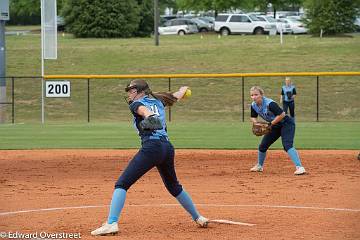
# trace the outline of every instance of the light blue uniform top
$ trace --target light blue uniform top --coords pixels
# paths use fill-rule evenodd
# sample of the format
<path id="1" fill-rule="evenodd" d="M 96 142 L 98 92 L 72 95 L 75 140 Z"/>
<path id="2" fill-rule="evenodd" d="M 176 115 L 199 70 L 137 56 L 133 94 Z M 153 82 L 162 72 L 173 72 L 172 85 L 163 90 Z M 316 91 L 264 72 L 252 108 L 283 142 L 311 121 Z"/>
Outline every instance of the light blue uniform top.
<path id="1" fill-rule="evenodd" d="M 150 137 L 150 139 L 157 139 L 160 137 L 167 137 L 166 121 L 166 117 L 165 106 L 160 100 L 146 96 L 144 96 L 144 97 L 137 100 L 132 103 L 131 103 L 129 107 L 134 116 L 133 123 L 135 128 L 138 132 L 141 138 L 146 137 Z M 141 106 L 141 105 L 145 106 L 148 110 L 152 111 L 160 120 L 162 124 L 162 129 L 158 130 L 150 131 L 142 131 L 140 127 L 139 126 L 140 123 L 143 119 L 144 118 L 136 113 L 136 112 L 139 106 Z"/>
<path id="2" fill-rule="evenodd" d="M 257 114 L 261 116 L 265 121 L 270 122 L 277 116 L 272 112 L 269 109 L 269 107 L 270 103 L 274 102 L 272 99 L 264 97 L 262 97 L 262 106 L 259 107 L 254 101 L 251 105 L 254 110 L 255 110 Z"/>

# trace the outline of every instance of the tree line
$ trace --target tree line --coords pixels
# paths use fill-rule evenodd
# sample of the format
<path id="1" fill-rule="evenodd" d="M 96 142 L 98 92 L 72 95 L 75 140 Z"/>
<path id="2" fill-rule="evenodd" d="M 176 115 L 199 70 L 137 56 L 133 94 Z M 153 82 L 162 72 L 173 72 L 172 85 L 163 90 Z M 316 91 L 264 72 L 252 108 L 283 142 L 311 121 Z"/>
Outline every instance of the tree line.
<path id="1" fill-rule="evenodd" d="M 108 38 L 121 37 L 125 38 L 132 37 L 143 37 L 150 36 L 153 32 L 154 22 L 153 18 L 154 12 L 154 0 L 57 0 L 58 14 L 64 17 L 66 25 L 66 31 L 73 33 L 75 37 L 87 37 Z M 240 9 L 248 11 L 257 11 L 266 12 L 270 4 L 274 12 L 281 10 L 295 10 L 303 6 L 306 10 L 306 17 L 304 21 L 311 33 L 317 34 L 322 30 L 325 35 L 341 34 L 354 31 L 355 27 L 354 22 L 356 17 L 360 15 L 360 0 L 159 0 L 160 12 L 163 12 L 167 8 L 185 11 L 212 11 L 216 14 L 224 11 Z M 40 24 L 41 20 L 40 9 L 40 0 L 10 0 L 10 19 L 9 24 L 24 25 Z"/>

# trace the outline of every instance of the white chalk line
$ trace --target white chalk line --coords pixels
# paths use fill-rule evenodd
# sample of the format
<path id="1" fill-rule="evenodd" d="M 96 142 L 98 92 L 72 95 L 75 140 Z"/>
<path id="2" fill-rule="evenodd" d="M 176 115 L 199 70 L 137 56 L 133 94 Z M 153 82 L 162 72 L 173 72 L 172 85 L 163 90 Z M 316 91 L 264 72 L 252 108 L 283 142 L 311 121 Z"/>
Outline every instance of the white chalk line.
<path id="1" fill-rule="evenodd" d="M 335 211 L 358 212 L 360 212 L 360 209 L 341 208 L 321 207 L 305 206 L 301 206 L 267 205 L 258 205 L 228 204 L 196 204 L 196 206 L 209 207 L 226 207 L 259 208 L 273 208 L 296 209 L 301 209 L 316 210 Z M 100 208 L 109 207 L 109 205 L 91 205 L 89 206 L 83 206 L 65 207 L 47 208 L 37 209 L 25 210 L 6 212 L 0 212 L 0 216 L 4 216 L 25 213 L 51 211 L 66 210 L 77 209 Z M 178 204 L 142 204 L 138 205 L 127 205 L 127 207 L 176 207 L 181 206 Z"/>
<path id="2" fill-rule="evenodd" d="M 238 225 L 251 226 L 255 226 L 256 224 L 247 223 L 234 221 L 222 219 L 213 219 L 209 220 L 209 223 L 227 224 L 234 225 Z"/>

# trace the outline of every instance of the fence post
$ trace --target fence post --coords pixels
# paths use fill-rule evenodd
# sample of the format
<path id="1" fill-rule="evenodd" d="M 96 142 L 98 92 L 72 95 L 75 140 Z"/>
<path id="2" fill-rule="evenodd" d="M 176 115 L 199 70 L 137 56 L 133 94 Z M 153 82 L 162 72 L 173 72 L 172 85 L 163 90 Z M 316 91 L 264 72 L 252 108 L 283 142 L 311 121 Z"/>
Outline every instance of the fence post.
<path id="1" fill-rule="evenodd" d="M 319 76 L 317 76 L 317 97 L 316 108 L 317 106 L 316 115 L 316 121 L 319 122 Z"/>
<path id="2" fill-rule="evenodd" d="M 14 94 L 14 77 L 12 77 L 12 124 L 16 123 L 15 122 L 15 109 Z"/>
<path id="3" fill-rule="evenodd" d="M 87 82 L 87 104 L 88 102 L 87 107 L 87 113 L 88 111 L 87 117 L 88 115 L 87 121 L 90 122 L 90 80 L 88 77 Z"/>
<path id="4" fill-rule="evenodd" d="M 242 121 L 244 122 L 245 107 L 244 98 L 244 75 L 242 78 Z"/>
<path id="5" fill-rule="evenodd" d="M 168 91 L 171 92 L 171 78 L 169 78 L 168 81 Z M 170 105 L 168 109 L 169 117 L 170 118 L 168 118 L 170 123 L 171 119 L 171 109 Z"/>

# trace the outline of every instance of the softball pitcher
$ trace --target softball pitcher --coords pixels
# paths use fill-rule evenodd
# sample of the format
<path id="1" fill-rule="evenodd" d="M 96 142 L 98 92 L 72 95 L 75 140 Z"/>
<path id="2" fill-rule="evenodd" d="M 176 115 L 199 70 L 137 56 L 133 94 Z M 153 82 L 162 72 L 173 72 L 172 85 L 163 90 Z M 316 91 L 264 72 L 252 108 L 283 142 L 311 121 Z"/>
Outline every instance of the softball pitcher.
<path id="1" fill-rule="evenodd" d="M 293 119 L 286 115 L 282 109 L 278 105 L 278 104 L 271 99 L 264 96 L 264 90 L 256 85 L 250 89 L 250 94 L 253 101 L 251 105 L 251 121 L 256 124 L 259 114 L 263 119 L 269 123 L 271 127 L 271 131 L 263 137 L 258 149 L 258 163 L 249 171 L 258 172 L 263 172 L 263 166 L 268 148 L 281 136 L 283 148 L 287 153 L 296 166 L 295 175 L 300 175 L 306 173 L 305 169 L 302 165 L 298 154 L 296 149 L 294 148 L 293 144 L 295 132 L 295 124 Z"/>
<path id="2" fill-rule="evenodd" d="M 294 100 L 296 96 L 296 90 L 295 86 L 291 83 L 291 81 L 290 77 L 286 77 L 285 80 L 285 85 L 282 86 L 282 89 L 280 99 L 280 104 L 282 101 L 283 105 L 283 109 L 286 115 L 288 113 L 288 109 L 289 109 L 291 118 L 295 118 L 295 102 Z"/>
<path id="3" fill-rule="evenodd" d="M 134 126 L 137 130 L 142 142 L 142 147 L 130 162 L 115 184 L 115 188 L 112 198 L 108 217 L 106 222 L 99 228 L 91 232 L 91 235 L 99 235 L 116 234 L 118 231 L 118 220 L 123 207 L 128 189 L 139 179 L 146 173 L 154 167 L 156 167 L 160 174 L 165 186 L 169 192 L 182 206 L 191 216 L 194 221 L 201 227 L 207 227 L 208 219 L 199 214 L 190 196 L 183 188 L 178 181 L 174 166 L 174 148 L 168 138 L 166 125 L 165 106 L 170 106 L 181 99 L 185 94 L 188 87 L 181 87 L 176 93 L 152 93 L 146 81 L 142 80 L 133 80 L 125 89 L 130 110 L 134 117 Z"/>

